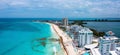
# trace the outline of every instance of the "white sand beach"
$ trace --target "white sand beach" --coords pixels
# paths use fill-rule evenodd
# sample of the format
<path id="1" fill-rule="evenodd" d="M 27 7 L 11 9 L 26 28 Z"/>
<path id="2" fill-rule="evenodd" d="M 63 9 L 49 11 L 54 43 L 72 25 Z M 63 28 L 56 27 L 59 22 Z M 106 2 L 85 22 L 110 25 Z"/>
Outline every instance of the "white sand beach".
<path id="1" fill-rule="evenodd" d="M 61 43 L 65 52 L 65 55 L 77 55 L 77 51 L 75 51 L 74 46 L 71 44 L 73 43 L 71 38 L 69 37 L 68 36 L 68 35 L 61 30 L 57 25 L 53 24 L 51 24 L 51 25 L 54 30 L 58 35 L 60 38 Z"/>

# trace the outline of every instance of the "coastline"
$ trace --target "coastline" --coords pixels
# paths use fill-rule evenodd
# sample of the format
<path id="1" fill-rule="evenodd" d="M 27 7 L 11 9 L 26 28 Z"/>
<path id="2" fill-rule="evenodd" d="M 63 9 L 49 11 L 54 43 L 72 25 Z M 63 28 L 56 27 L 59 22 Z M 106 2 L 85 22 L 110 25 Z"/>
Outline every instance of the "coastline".
<path id="1" fill-rule="evenodd" d="M 62 44 L 59 36 L 54 29 L 51 23 L 45 23 L 49 25 L 50 25 L 51 31 L 52 33 L 52 37 L 50 38 L 54 38 L 59 39 L 59 43 L 61 48 L 61 51 L 63 51 L 64 55 L 66 55 L 67 55 L 65 50 Z M 63 54 L 59 53 L 61 54 L 57 54 L 59 55 L 63 55 Z"/>
<path id="2" fill-rule="evenodd" d="M 68 38 L 68 35 L 61 30 L 57 25 L 53 24 L 50 23 L 50 24 L 59 37 L 60 39 L 60 44 L 63 46 L 60 46 L 64 49 L 65 53 L 64 51 L 65 55 L 77 55 L 77 52 L 75 50 L 73 45 L 72 44 L 72 40 L 69 36 Z"/>

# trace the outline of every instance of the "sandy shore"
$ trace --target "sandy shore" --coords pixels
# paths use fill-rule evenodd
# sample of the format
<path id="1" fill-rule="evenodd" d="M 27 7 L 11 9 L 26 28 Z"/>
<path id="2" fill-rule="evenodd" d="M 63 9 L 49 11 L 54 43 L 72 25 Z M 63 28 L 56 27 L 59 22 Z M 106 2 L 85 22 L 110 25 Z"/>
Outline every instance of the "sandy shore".
<path id="1" fill-rule="evenodd" d="M 69 37 L 68 36 L 68 35 L 61 30 L 57 25 L 51 24 L 50 24 L 55 31 L 58 35 L 60 37 L 60 41 L 62 45 L 65 52 L 65 55 L 77 55 L 77 51 L 75 51 L 74 46 L 71 44 L 73 43 L 71 38 Z"/>

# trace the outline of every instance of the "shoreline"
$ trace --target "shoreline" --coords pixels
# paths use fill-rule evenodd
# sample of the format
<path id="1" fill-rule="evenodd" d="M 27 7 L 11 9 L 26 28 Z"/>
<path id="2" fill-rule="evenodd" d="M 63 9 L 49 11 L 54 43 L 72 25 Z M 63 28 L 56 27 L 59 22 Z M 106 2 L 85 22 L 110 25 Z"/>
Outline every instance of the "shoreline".
<path id="1" fill-rule="evenodd" d="M 56 30 L 54 29 L 53 24 L 49 23 L 46 24 L 49 24 L 51 27 L 50 26 L 52 33 L 57 35 L 57 37 L 59 40 L 61 48 L 61 50 L 63 50 L 64 55 L 68 55 L 66 51 L 62 42 L 61 36 L 60 38 Z M 56 38 L 55 36 L 54 38 Z M 61 55 L 61 54 L 60 53 L 60 55 Z"/>
<path id="2" fill-rule="evenodd" d="M 77 55 L 77 52 L 75 50 L 73 45 L 71 44 L 73 43 L 71 38 L 69 37 L 68 36 L 68 35 L 61 30 L 57 25 L 50 23 L 51 26 L 57 34 L 59 36 L 61 45 L 63 46 L 60 46 L 64 49 L 65 53 L 65 55 Z"/>

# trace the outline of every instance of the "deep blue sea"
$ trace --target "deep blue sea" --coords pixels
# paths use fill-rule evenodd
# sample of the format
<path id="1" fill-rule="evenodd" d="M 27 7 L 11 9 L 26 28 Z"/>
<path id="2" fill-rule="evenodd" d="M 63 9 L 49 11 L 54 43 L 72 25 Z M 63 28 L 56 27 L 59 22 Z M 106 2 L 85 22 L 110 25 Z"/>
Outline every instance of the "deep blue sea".
<path id="1" fill-rule="evenodd" d="M 50 40 L 48 40 L 57 36 L 52 32 L 52 31 L 50 27 L 51 26 L 45 23 L 31 22 L 0 22 L 0 55 L 52 55 L 54 54 L 53 49 L 53 47 L 56 47 L 57 49 L 57 51 L 61 51 L 60 53 L 62 54 L 61 48 L 60 47 L 59 42 L 54 42 Z"/>
<path id="2" fill-rule="evenodd" d="M 0 22 L 7 22 L 5 21 L 10 22 L 16 22 L 23 21 L 21 22 L 26 21 L 24 22 L 28 21 L 27 22 L 34 20 L 42 20 L 40 21 L 47 20 L 57 20 L 62 21 L 62 18 L 0 18 Z M 115 20 L 120 20 L 120 18 L 70 18 L 67 20 L 91 20 L 102 19 Z"/>
<path id="3" fill-rule="evenodd" d="M 116 34 L 114 35 L 120 38 L 120 22 L 86 22 L 88 23 L 84 25 L 90 28 L 92 28 L 98 31 L 107 32 L 108 31 L 112 31 Z"/>

